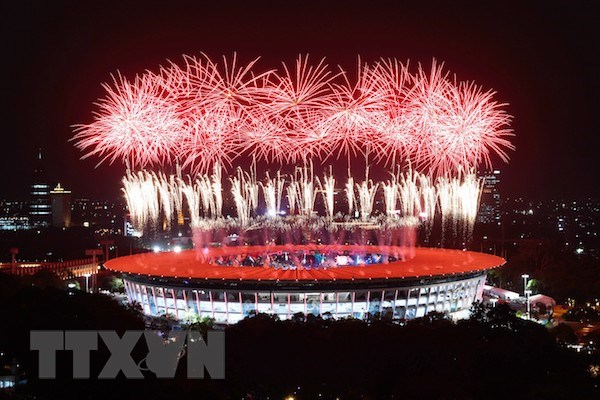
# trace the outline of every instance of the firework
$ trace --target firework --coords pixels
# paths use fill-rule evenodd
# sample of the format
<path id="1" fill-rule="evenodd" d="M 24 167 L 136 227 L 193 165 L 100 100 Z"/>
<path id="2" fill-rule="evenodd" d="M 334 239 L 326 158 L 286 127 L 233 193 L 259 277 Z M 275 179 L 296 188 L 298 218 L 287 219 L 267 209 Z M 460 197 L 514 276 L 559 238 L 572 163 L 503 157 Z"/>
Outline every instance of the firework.
<path id="1" fill-rule="evenodd" d="M 118 74 L 110 84 L 105 84 L 106 96 L 98 101 L 94 119 L 91 123 L 75 126 L 74 142 L 84 153 L 83 157 L 97 157 L 100 163 L 122 160 L 132 168 L 177 163 L 192 173 L 207 173 L 217 165 L 228 167 L 240 156 L 273 163 L 321 162 L 333 157 L 347 158 L 349 163 L 357 157 L 390 166 L 405 162 L 433 175 L 446 176 L 484 164 L 489 166 L 494 155 L 507 162 L 507 151 L 514 148 L 509 140 L 512 133 L 509 127 L 512 118 L 505 111 L 506 104 L 494 100 L 495 92 L 485 90 L 473 83 L 456 81 L 435 60 L 428 71 L 419 65 L 413 73 L 408 66 L 394 59 L 381 60 L 370 65 L 359 60 L 354 78 L 345 70 L 334 73 L 323 59 L 313 65 L 307 56 L 298 58 L 292 67 L 283 64 L 280 74 L 274 70 L 258 71 L 256 59 L 246 64 L 240 63 L 235 55 L 218 63 L 203 55 L 199 58 L 184 56 L 182 66 L 172 63 L 160 68 L 158 73 L 147 72 L 129 80 Z"/>
<path id="2" fill-rule="evenodd" d="M 297 183 L 298 194 L 297 197 L 300 213 L 306 217 L 309 217 L 313 215 L 314 205 L 316 197 L 315 184 L 312 164 L 309 166 L 306 165 L 301 168 L 296 168 L 296 171 L 294 179 Z"/>
<path id="3" fill-rule="evenodd" d="M 350 173 L 350 171 L 348 171 L 348 178 L 344 189 L 346 196 L 348 207 L 348 215 L 352 215 L 354 208 L 355 195 L 354 192 L 354 180 Z"/>
<path id="4" fill-rule="evenodd" d="M 270 217 L 274 217 L 280 214 L 281 208 L 281 203 L 283 191 L 285 181 L 278 170 L 275 178 L 271 178 L 268 172 L 264 184 L 260 183 L 263 190 L 263 196 L 265 200 L 267 212 L 265 213 Z"/>
<path id="5" fill-rule="evenodd" d="M 98 108 L 92 123 L 75 126 L 75 136 L 76 146 L 87 153 L 82 158 L 94 156 L 100 159 L 99 164 L 105 161 L 112 163 L 119 158 L 133 167 L 143 167 L 150 164 L 166 162 L 174 157 L 184 126 L 184 120 L 179 116 L 177 99 L 171 96 L 159 76 L 148 73 L 137 77 L 131 82 L 120 75 L 114 76 L 112 85 L 104 84 L 107 95 L 96 103 Z"/>
<path id="6" fill-rule="evenodd" d="M 395 176 L 389 181 L 385 182 L 381 184 L 383 190 L 386 214 L 389 218 L 390 217 L 394 216 L 397 212 L 396 206 L 397 202 L 398 190 L 397 183 Z"/>
<path id="7" fill-rule="evenodd" d="M 360 212 L 361 219 L 364 221 L 368 220 L 373 211 L 375 197 L 379 184 L 374 182 L 368 178 L 368 171 L 365 180 L 360 183 L 361 184 L 357 183 L 356 186 L 358 204 Z"/>
<path id="8" fill-rule="evenodd" d="M 512 146 L 511 116 L 505 111 L 507 105 L 495 100 L 496 93 L 469 82 L 459 81 L 434 60 L 430 69 L 386 58 L 370 64 L 359 59 L 354 72 L 330 68 L 325 59 L 314 61 L 305 55 L 277 70 L 258 70 L 258 58 L 243 64 L 236 55 L 216 61 L 203 54 L 198 57 L 184 56 L 182 63 L 171 63 L 129 79 L 117 74 L 110 83 L 103 85 L 107 95 L 97 101 L 93 122 L 76 126 L 73 140 L 85 157 L 95 157 L 99 163 L 122 161 L 128 166 L 122 186 L 134 226 L 139 230 L 160 228 L 167 230 L 188 218 L 197 250 L 216 242 L 225 243 L 225 235 L 234 233 L 243 236 L 243 241 L 329 243 L 351 241 L 364 244 L 370 241 L 414 248 L 417 228 L 423 222 L 428 236 L 436 219 L 441 222 L 443 238 L 447 231 L 471 237 L 482 187 L 474 172 L 479 165 L 490 167 L 494 157 L 506 162 Z M 318 178 L 314 166 L 339 159 L 347 161 L 348 174 L 343 187 L 337 189 L 333 168 Z M 386 182 L 369 180 L 369 169 L 378 164 L 394 172 Z M 257 166 L 292 166 L 273 174 L 267 171 L 262 181 L 257 175 Z M 176 165 L 177 173 L 172 175 L 144 170 Z M 364 162 L 364 180 L 355 181 L 350 172 Z M 338 192 L 346 198 L 347 215 L 336 209 Z M 235 216 L 223 215 L 224 198 L 232 202 Z M 232 171 L 224 181 L 228 188 L 223 188 L 223 171 Z M 409 256 L 413 251 L 404 249 L 400 257 Z M 381 193 L 382 207 L 375 199 Z"/>
<path id="9" fill-rule="evenodd" d="M 329 219 L 333 219 L 334 213 L 334 208 L 335 200 L 334 202 L 335 190 L 335 179 L 330 171 L 329 176 L 324 176 L 323 181 L 317 180 L 318 185 L 322 194 L 323 200 L 325 207 L 326 213 Z"/>

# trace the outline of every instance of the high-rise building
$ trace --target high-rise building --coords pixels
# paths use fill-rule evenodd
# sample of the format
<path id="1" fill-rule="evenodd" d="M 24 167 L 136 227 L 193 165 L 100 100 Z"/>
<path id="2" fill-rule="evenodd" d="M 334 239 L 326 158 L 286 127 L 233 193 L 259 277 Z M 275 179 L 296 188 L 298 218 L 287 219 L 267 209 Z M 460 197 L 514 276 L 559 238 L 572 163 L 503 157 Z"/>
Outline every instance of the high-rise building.
<path id="1" fill-rule="evenodd" d="M 478 178 L 483 180 L 483 188 L 480 201 L 480 205 L 477 220 L 480 223 L 486 223 L 484 224 L 494 223 L 500 225 L 501 221 L 501 200 L 498 186 L 500 182 L 500 171 L 498 170 L 486 171 L 478 171 Z"/>
<path id="2" fill-rule="evenodd" d="M 52 217 L 52 226 L 62 228 L 71 226 L 71 191 L 64 189 L 59 183 L 50 193 Z"/>
<path id="3" fill-rule="evenodd" d="M 31 186 L 30 198 L 29 215 L 30 223 L 33 228 L 48 227 L 52 221 L 50 195 L 50 187 L 43 168 L 42 151 L 39 149 L 34 171 L 33 182 Z"/>

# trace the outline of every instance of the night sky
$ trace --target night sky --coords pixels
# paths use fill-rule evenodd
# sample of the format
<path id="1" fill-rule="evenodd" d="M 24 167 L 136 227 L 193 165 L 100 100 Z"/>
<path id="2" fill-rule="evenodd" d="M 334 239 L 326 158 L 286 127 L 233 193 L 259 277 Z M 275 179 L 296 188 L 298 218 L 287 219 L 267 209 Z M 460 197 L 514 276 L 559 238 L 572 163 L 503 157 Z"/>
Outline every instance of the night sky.
<path id="1" fill-rule="evenodd" d="M 261 55 L 261 68 L 280 67 L 280 61 L 292 62 L 299 53 L 309 53 L 314 59 L 326 56 L 331 64 L 354 69 L 358 53 L 368 62 L 386 56 L 429 65 L 434 56 L 462 80 L 470 80 L 497 91 L 496 99 L 510 103 L 508 110 L 514 117 L 516 152 L 512 152 L 510 165 L 502 165 L 503 195 L 534 199 L 600 197 L 598 119 L 600 112 L 600 41 L 598 25 L 600 14 L 590 2 L 538 2 L 534 5 L 500 2 L 495 6 L 451 2 L 411 8 L 380 2 L 250 2 L 219 2 L 219 8 L 194 5 L 205 2 L 159 1 L 74 3 L 15 1 L 4 1 L 0 4 L 2 61 L 0 108 L 2 148 L 0 159 L 0 199 L 26 199 L 38 146 L 43 147 L 47 171 L 53 183 L 59 181 L 74 191 L 75 197 L 117 198 L 124 166 L 119 164 L 97 166 L 94 160 L 79 161 L 80 154 L 69 141 L 73 124 L 91 122 L 94 100 L 104 94 L 100 84 L 110 79 L 110 74 L 120 70 L 128 78 L 145 69 L 154 69 L 167 59 L 179 62 L 181 54 L 207 53 L 214 58 L 238 52 L 244 62 Z"/>

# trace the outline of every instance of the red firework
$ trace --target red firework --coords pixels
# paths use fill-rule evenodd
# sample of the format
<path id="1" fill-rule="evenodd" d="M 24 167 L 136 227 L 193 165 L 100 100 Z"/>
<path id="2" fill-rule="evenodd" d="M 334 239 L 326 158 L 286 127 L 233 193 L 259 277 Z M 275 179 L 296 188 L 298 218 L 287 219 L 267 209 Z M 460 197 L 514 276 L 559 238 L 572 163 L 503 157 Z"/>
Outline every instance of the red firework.
<path id="1" fill-rule="evenodd" d="M 178 104 L 165 87 L 160 76 L 146 74 L 135 78 L 133 82 L 128 81 L 120 75 L 113 77 L 113 85 L 103 84 L 108 95 L 96 103 L 98 110 L 94 114 L 94 121 L 89 124 L 75 126 L 75 134 L 72 140 L 76 140 L 76 146 L 87 153 L 82 158 L 95 156 L 100 158 L 99 164 L 105 161 L 113 162 L 120 159 L 134 166 L 143 166 L 167 161 L 172 158 L 180 141 L 185 123 L 178 111 Z"/>
<path id="2" fill-rule="evenodd" d="M 359 59 L 355 82 L 351 82 L 346 73 L 342 73 L 344 83 L 332 85 L 335 98 L 333 106 L 328 108 L 325 117 L 320 123 L 321 128 L 325 133 L 326 141 L 330 147 L 328 154 L 345 155 L 349 157 L 373 151 L 373 147 L 377 144 L 378 133 L 380 128 L 378 124 L 380 117 L 386 110 L 386 104 L 385 93 L 377 88 L 374 73 L 366 64 L 362 64 Z"/>
<path id="3" fill-rule="evenodd" d="M 411 74 L 408 65 L 394 59 L 382 60 L 370 66 L 359 61 L 355 78 L 351 79 L 345 71 L 333 73 L 324 60 L 312 65 L 307 57 L 299 57 L 293 67 L 283 66 L 281 75 L 273 71 L 255 72 L 257 59 L 241 65 L 235 55 L 219 64 L 203 54 L 199 58 L 184 56 L 182 67 L 171 62 L 156 73 L 148 72 L 129 81 L 119 75 L 109 84 L 104 84 L 107 95 L 98 101 L 93 123 L 76 126 L 73 139 L 86 157 L 99 157 L 99 163 L 121 159 L 135 167 L 176 162 L 194 172 L 207 172 L 215 163 L 228 164 L 241 155 L 276 163 L 294 163 L 300 160 L 325 160 L 332 157 L 364 157 L 390 165 L 405 161 L 432 173 L 447 175 L 483 163 L 490 165 L 493 154 L 507 162 L 507 151 L 514 148 L 509 140 L 511 118 L 504 109 L 506 105 L 494 101 L 494 91 L 485 91 L 473 83 L 457 82 L 434 61 L 430 70 L 426 71 L 420 66 Z"/>

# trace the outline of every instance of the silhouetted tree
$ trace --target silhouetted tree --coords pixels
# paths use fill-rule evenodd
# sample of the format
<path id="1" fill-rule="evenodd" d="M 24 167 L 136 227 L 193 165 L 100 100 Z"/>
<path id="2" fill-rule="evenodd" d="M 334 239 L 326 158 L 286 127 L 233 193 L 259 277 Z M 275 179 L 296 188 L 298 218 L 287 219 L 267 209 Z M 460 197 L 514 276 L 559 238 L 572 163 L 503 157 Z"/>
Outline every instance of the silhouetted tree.
<path id="1" fill-rule="evenodd" d="M 560 343 L 565 344 L 573 344 L 577 343 L 577 336 L 572 328 L 568 325 L 564 323 L 560 323 L 560 324 L 550 330 L 550 333 L 555 340 Z"/>

